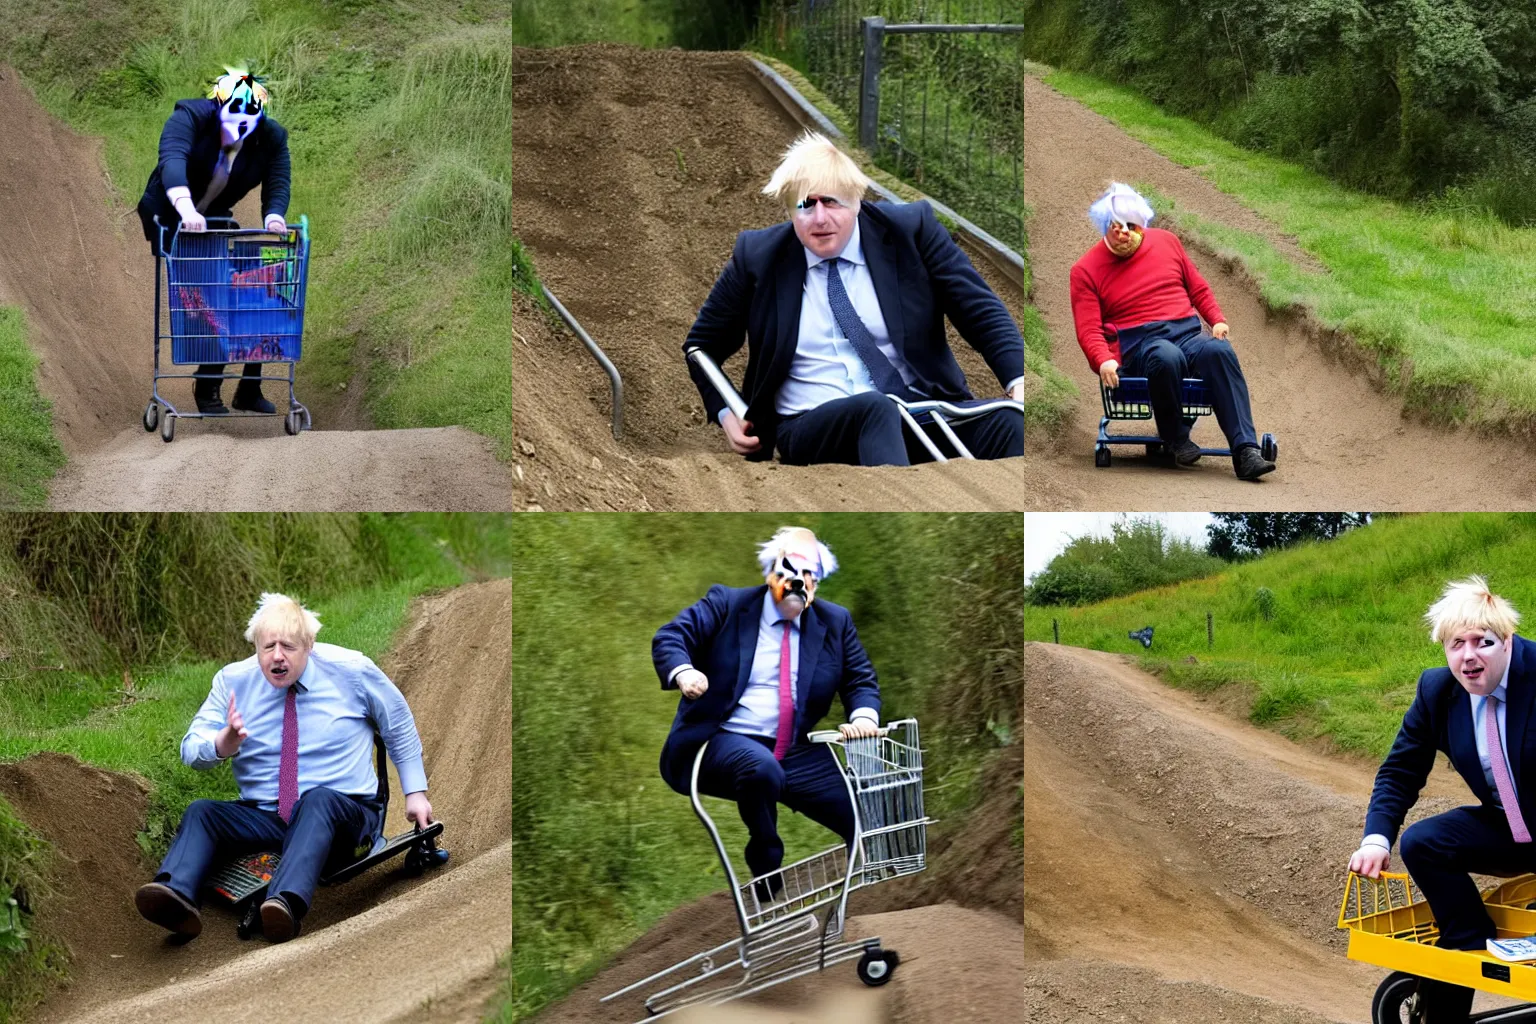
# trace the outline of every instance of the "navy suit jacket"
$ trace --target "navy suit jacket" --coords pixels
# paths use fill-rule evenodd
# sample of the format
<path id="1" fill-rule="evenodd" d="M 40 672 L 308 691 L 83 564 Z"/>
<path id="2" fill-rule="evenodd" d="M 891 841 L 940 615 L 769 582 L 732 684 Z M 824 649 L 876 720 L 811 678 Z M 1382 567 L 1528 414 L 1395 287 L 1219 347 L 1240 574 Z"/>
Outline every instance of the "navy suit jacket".
<path id="1" fill-rule="evenodd" d="M 222 144 L 218 101 L 211 99 L 178 100 L 161 133 L 158 163 L 137 206 L 147 241 L 159 245 L 153 219 L 158 214 L 161 225 L 175 227 L 181 218 L 166 195 L 168 187 L 189 186 L 195 203 L 207 189 Z M 286 216 L 290 197 L 291 171 L 286 130 L 269 116 L 263 116 L 254 131 L 243 141 L 228 181 L 204 215 L 210 217 L 230 217 L 235 204 L 259 184 L 262 188 L 261 199 L 263 221 L 270 214 Z"/>
<path id="2" fill-rule="evenodd" d="M 660 760 L 661 775 L 677 792 L 689 793 L 693 760 L 698 750 L 728 720 L 748 684 L 766 587 L 730 588 L 716 584 L 699 600 L 656 631 L 652 646 L 653 662 L 664 690 L 677 688 L 668 678 L 679 665 L 690 664 L 709 678 L 708 690 L 696 700 L 681 699 Z M 799 658 L 796 691 L 794 743 L 806 743 L 809 730 L 827 714 L 834 695 L 841 698 L 846 715 L 861 707 L 880 712 L 881 704 L 876 673 L 859 640 L 848 610 L 818 598 L 801 613 Z"/>
<path id="3" fill-rule="evenodd" d="M 1446 666 L 1423 671 L 1395 742 L 1378 771 L 1366 819 L 1365 834 L 1380 833 L 1395 843 L 1406 813 L 1415 802 L 1433 766 L 1435 752 L 1444 752 L 1480 802 L 1493 807 L 1493 792 L 1484 777 L 1474 738 L 1471 697 Z M 1505 729 L 1508 759 L 1523 819 L 1536 822 L 1536 731 L 1530 728 L 1536 703 L 1536 644 L 1517 635 L 1514 639 L 1506 691 L 1507 700 Z"/>
<path id="4" fill-rule="evenodd" d="M 1023 341 L 1016 323 L 924 201 L 906 204 L 862 203 L 858 219 L 863 251 L 892 344 L 916 375 L 915 387 L 931 398 L 958 401 L 974 398 L 944 336 L 946 314 L 969 344 L 983 356 L 1003 387 L 1023 375 Z M 807 273 L 804 248 L 788 221 L 766 228 L 740 232 L 732 254 L 690 330 L 683 350 L 698 347 L 720 364 L 740 349 L 744 335 L 750 349 L 742 392 L 748 403 L 747 419 L 763 443 L 748 459 L 767 460 L 773 456 L 778 418 L 774 407 L 777 393 L 786 379 L 798 341 L 802 299 Z M 689 371 L 700 391 L 709 420 L 715 423 L 725 404 L 700 370 L 689 361 Z"/>

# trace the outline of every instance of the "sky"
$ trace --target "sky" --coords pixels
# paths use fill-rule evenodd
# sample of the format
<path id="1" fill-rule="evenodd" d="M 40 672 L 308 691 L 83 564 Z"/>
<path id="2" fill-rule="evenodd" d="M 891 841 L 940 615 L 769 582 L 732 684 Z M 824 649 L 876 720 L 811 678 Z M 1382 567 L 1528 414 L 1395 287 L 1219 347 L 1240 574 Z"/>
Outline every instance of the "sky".
<path id="1" fill-rule="evenodd" d="M 1032 513 L 1025 514 L 1025 573 L 1026 581 L 1042 569 L 1076 537 L 1087 535 L 1109 536 L 1113 522 L 1127 518 L 1149 518 L 1161 521 L 1172 535 L 1205 542 L 1208 523 L 1212 522 L 1211 514 L 1196 512 L 1149 513 Z"/>

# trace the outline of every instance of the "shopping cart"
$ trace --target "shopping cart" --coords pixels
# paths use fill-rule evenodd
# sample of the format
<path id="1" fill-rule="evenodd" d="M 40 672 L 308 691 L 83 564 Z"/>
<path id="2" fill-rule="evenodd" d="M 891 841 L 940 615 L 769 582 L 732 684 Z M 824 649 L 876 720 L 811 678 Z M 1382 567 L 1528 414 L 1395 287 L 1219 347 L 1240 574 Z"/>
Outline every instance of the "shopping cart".
<path id="1" fill-rule="evenodd" d="M 895 950 L 881 949 L 879 937 L 843 941 L 848 895 L 856 889 L 923 870 L 926 863 L 926 832 L 929 821 L 923 810 L 922 759 L 916 719 L 891 722 L 879 736 L 845 740 L 838 731 L 810 732 L 810 742 L 830 745 L 841 753 L 839 763 L 855 812 L 855 833 L 850 847 L 840 843 L 809 857 L 741 884 L 719 832 L 700 800 L 698 777 L 707 744 L 695 756 L 691 785 L 692 806 L 711 837 L 728 879 L 742 935 L 602 998 L 604 1003 L 657 984 L 663 986 L 648 996 L 645 1003 L 649 1017 L 661 1017 L 690 1006 L 722 1004 L 855 958 L 858 977 L 868 986 L 888 983 L 900 960 Z"/>
<path id="2" fill-rule="evenodd" d="M 1506 1024 L 1536 1022 L 1536 963 L 1508 963 L 1486 952 L 1443 949 L 1434 944 L 1440 934 L 1429 906 L 1406 873 L 1384 872 L 1375 881 L 1352 872 L 1348 875 L 1337 926 L 1349 932 L 1348 957 L 1391 970 L 1372 997 L 1372 1024 L 1419 1024 L 1424 1020 L 1418 992 L 1421 979 L 1436 980 L 1522 1000 L 1525 1004 L 1472 1014 L 1467 1021 Z M 1500 939 L 1536 935 L 1536 875 L 1527 874 L 1511 879 L 1481 894 Z"/>
<path id="3" fill-rule="evenodd" d="M 297 225 L 280 234 L 259 229 L 241 229 L 229 218 L 208 218 L 209 229 L 203 232 L 178 231 L 155 222 L 161 235 L 156 254 L 154 361 L 151 398 L 141 418 L 145 431 L 153 432 L 158 424 L 163 442 L 173 441 L 176 418 L 227 418 L 283 415 L 285 431 L 292 436 L 311 428 L 310 411 L 294 397 L 294 372 L 301 353 L 309 248 L 307 217 L 300 217 Z M 172 365 L 201 364 L 286 363 L 287 376 L 242 377 L 240 373 L 221 373 L 218 379 L 286 381 L 289 390 L 287 412 L 266 413 L 242 411 L 207 413 L 180 410 L 159 391 L 161 379 L 213 379 L 211 374 L 161 372 L 162 342 L 169 344 Z"/>
<path id="4" fill-rule="evenodd" d="M 1095 447 L 1095 465 L 1100 468 L 1109 467 L 1112 461 L 1110 445 L 1144 445 L 1148 455 L 1160 455 L 1164 450 L 1164 441 L 1157 435 L 1110 434 L 1108 427 L 1112 421 L 1145 421 L 1153 419 L 1147 378 L 1121 376 L 1117 387 L 1112 389 L 1100 382 L 1100 391 L 1104 415 L 1101 419 Z M 1208 388 L 1203 380 L 1196 378 L 1183 378 L 1181 394 L 1181 410 L 1184 423 L 1192 427 L 1200 416 L 1214 415 Z M 1277 456 L 1277 444 L 1273 433 L 1264 433 L 1260 439 L 1260 450 L 1264 459 L 1274 462 Z M 1231 456 L 1231 448 L 1203 448 L 1202 455 Z"/>

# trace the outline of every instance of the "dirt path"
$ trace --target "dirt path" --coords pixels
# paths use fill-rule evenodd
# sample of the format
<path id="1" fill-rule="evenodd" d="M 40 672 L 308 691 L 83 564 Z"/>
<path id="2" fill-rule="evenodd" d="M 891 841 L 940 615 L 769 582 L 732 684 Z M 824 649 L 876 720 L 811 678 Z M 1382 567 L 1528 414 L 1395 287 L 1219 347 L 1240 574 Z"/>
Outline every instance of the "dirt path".
<path id="1" fill-rule="evenodd" d="M 325 417 L 317 418 L 314 432 L 288 439 L 275 419 L 210 423 L 182 420 L 171 446 L 136 426 L 148 398 L 152 360 L 153 265 L 135 212 L 117 205 L 103 166 L 100 140 L 80 137 L 47 115 L 13 70 L 0 69 L 0 224 L 6 225 L 5 245 L 0 246 L 0 302 L 22 306 L 29 320 L 29 341 L 40 360 L 39 387 L 53 404 L 55 431 L 71 462 L 53 488 L 52 507 L 67 510 L 432 509 L 504 510 L 510 506 L 511 478 L 483 438 L 461 429 L 374 431 L 328 430 Z M 177 404 L 191 406 L 190 384 L 170 381 L 165 391 Z M 248 223 L 256 214 L 238 210 Z"/>
<path id="2" fill-rule="evenodd" d="M 1334 928 L 1346 861 L 1358 842 L 1374 768 L 1329 758 L 1246 724 L 1142 673 L 1120 656 L 1041 643 L 1026 647 L 1025 738 L 1025 919 L 1030 1019 L 1056 1022 L 1250 1019 L 1289 1024 L 1363 1020 L 1382 971 L 1345 959 L 1343 935 Z M 1443 765 L 1437 768 L 1411 820 L 1466 801 L 1465 786 Z"/>
<path id="3" fill-rule="evenodd" d="M 800 129 L 768 94 L 740 54 L 644 50 L 610 44 L 518 52 L 514 89 L 514 225 L 544 281 L 613 360 L 625 382 L 623 441 L 611 438 L 609 383 L 585 349 L 565 330 L 552 331 L 530 301 L 514 300 L 515 505 L 553 509 L 1017 509 L 1021 500 L 1021 460 L 917 467 L 908 471 L 827 466 L 806 468 L 750 463 L 727 452 L 719 429 L 708 424 L 681 355 L 681 343 L 742 228 L 774 224 L 783 214 L 759 189 Z M 997 395 L 1001 389 L 981 359 L 951 331 L 951 345 L 977 395 Z M 1023 297 L 988 276 L 1004 302 L 1016 307 Z M 725 369 L 738 380 L 745 355 L 737 355 Z"/>
<path id="4" fill-rule="evenodd" d="M 213 1001 L 231 1021 L 475 1021 L 505 975 L 494 967 L 511 942 L 510 869 L 510 582 L 502 580 L 457 589 L 419 600 L 393 654 L 383 664 L 410 702 L 424 748 L 434 811 L 447 825 L 442 844 L 451 852 L 449 865 L 420 879 L 407 878 L 395 865 L 375 869 L 338 888 L 321 890 L 300 938 L 281 946 L 236 939 L 233 915 L 225 908 L 204 906 L 204 934 L 184 946 L 173 945 L 133 910 L 131 892 L 154 871 L 139 855 L 133 834 L 142 826 L 147 793 L 141 781 L 82 765 L 69 756 L 42 755 L 0 767 L 0 790 L 24 820 L 52 842 L 60 856 L 62 902 L 39 924 L 72 949 L 71 984 L 52 995 L 32 1017 L 33 1023 L 205 1021 Z M 393 765 L 389 833 L 408 829 Z"/>
<path id="5" fill-rule="evenodd" d="M 1528 507 L 1536 496 L 1536 467 L 1508 458 L 1514 442 L 1421 424 L 1402 417 L 1400 398 L 1379 391 L 1355 354 L 1336 359 L 1301 328 L 1268 315 L 1255 289 L 1213 257 L 1192 251 L 1191 257 L 1212 286 L 1228 318 L 1251 390 L 1256 427 L 1277 435 L 1280 452 L 1279 470 L 1257 485 L 1236 480 L 1229 460 L 1208 457 L 1192 470 L 1180 471 L 1120 448 L 1108 470 L 1093 467 L 1093 442 L 1101 415 L 1097 383 L 1076 343 L 1070 315 L 1068 275 L 1071 264 L 1096 241 L 1085 211 L 1110 179 L 1149 184 L 1199 216 L 1267 235 L 1277 248 L 1305 267 L 1317 264 L 1276 228 L 1219 191 L 1193 171 L 1174 164 L 1085 107 L 1026 76 L 1025 190 L 1033 213 L 1029 237 L 1036 303 L 1050 329 L 1054 363 L 1076 382 L 1081 393 L 1075 412 L 1057 436 L 1032 439 L 1025 456 L 1027 507 L 1037 509 L 1153 510 L 1198 508 L 1212 510 L 1322 510 L 1347 506 L 1376 510 L 1414 510 Z M 1470 495 L 1457 479 L 1459 466 L 1493 463 L 1510 466 L 1489 488 Z M 1211 416 L 1202 420 L 1195 437 L 1208 445 L 1225 444 Z"/>

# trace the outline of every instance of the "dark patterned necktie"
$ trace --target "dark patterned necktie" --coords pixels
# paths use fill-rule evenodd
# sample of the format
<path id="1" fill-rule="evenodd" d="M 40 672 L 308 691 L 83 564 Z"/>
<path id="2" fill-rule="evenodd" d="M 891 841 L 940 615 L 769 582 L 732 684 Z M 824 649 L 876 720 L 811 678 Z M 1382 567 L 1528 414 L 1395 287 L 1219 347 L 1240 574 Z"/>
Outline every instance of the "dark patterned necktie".
<path id="1" fill-rule="evenodd" d="M 293 809 L 298 799 L 298 722 L 296 710 L 296 683 L 289 686 L 286 694 L 279 769 L 278 815 L 285 823 L 290 821 Z"/>
<path id="2" fill-rule="evenodd" d="M 899 373 L 881 351 L 867 327 L 858 315 L 846 291 L 838 268 L 845 260 L 834 258 L 826 261 L 828 298 L 830 307 L 837 324 L 867 369 L 875 386 L 881 393 L 906 398 L 913 397 L 904 383 Z"/>

